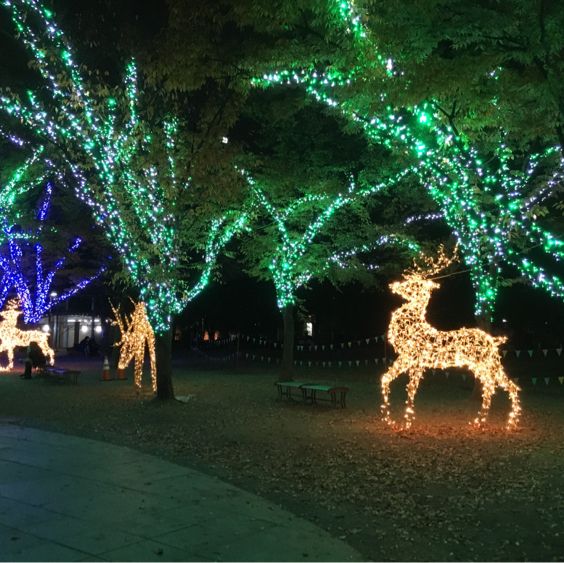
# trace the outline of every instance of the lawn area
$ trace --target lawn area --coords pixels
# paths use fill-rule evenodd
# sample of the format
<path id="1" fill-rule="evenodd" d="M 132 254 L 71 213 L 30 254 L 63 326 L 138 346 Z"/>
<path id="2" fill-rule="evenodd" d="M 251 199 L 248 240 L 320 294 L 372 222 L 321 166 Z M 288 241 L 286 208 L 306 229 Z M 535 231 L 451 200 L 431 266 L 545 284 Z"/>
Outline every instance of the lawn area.
<path id="1" fill-rule="evenodd" d="M 78 364 L 82 372 L 79 385 L 68 385 L 35 379 L 26 382 L 13 373 L 0 376 L 0 420 L 94 438 L 131 447 L 208 472 L 265 497 L 314 522 L 358 549 L 369 560 L 563 560 L 564 556 L 564 388 L 554 377 L 548 385 L 523 382 L 521 430 L 507 435 L 503 428 L 509 401 L 496 395 L 487 429 L 478 432 L 468 426 L 480 404 L 471 398 L 473 381 L 458 374 L 428 374 L 419 391 L 414 429 L 406 433 L 394 433 L 380 422 L 378 377 L 366 371 L 303 373 L 301 379 L 342 382 L 351 388 L 346 410 L 279 400 L 274 385 L 276 372 L 249 367 L 244 369 L 205 369 L 187 364 L 175 366 L 176 396 L 191 396 L 187 403 L 158 404 L 148 396 L 136 397 L 131 381 L 100 382 L 101 361 Z M 392 403 L 401 405 L 403 379 L 393 386 Z M 551 367 L 551 375 L 562 369 L 559 364 Z"/>

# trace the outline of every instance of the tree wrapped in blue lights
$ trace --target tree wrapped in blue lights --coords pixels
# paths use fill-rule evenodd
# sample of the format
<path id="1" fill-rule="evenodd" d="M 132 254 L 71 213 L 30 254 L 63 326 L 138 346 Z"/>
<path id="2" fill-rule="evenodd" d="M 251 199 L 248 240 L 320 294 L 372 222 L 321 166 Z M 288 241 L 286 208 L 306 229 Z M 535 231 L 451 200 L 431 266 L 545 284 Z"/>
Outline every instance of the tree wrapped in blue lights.
<path id="1" fill-rule="evenodd" d="M 100 267 L 94 274 L 77 281 L 71 287 L 58 291 L 54 291 L 57 274 L 61 274 L 67 265 L 69 257 L 77 253 L 83 242 L 82 237 L 74 237 L 68 248 L 68 255 L 55 260 L 48 266 L 43 240 L 45 237 L 44 226 L 51 203 L 53 184 L 48 181 L 36 217 L 39 225 L 33 232 L 26 232 L 15 225 L 9 225 L 5 218 L 3 232 L 7 240 L 0 255 L 0 264 L 3 285 L 0 290 L 0 300 L 7 297 L 10 292 L 15 292 L 22 307 L 24 322 L 30 324 L 38 323 L 53 307 L 81 291 L 104 272 L 105 266 Z"/>

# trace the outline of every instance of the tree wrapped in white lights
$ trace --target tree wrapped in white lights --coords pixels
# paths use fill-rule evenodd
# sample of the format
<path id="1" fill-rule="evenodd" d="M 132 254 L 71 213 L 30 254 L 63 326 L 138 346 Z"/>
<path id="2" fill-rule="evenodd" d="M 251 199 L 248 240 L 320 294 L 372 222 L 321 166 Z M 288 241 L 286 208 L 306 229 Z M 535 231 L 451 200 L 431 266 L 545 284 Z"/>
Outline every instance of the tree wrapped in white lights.
<path id="1" fill-rule="evenodd" d="M 406 169 L 374 185 L 362 186 L 351 178 L 346 189 L 339 193 L 307 193 L 288 202 L 285 198 L 277 199 L 265 184 L 245 174 L 251 190 L 254 204 L 258 212 L 257 225 L 251 243 L 245 250 L 251 265 L 251 270 L 272 281 L 275 287 L 278 307 L 284 319 L 284 344 L 282 364 L 282 374 L 289 375 L 293 368 L 294 316 L 298 290 L 314 279 L 320 279 L 330 275 L 332 269 L 346 269 L 351 267 L 353 260 L 359 267 L 358 255 L 372 251 L 383 246 L 399 246 L 412 252 L 418 249 L 417 245 L 405 237 L 398 235 L 382 235 L 370 243 L 360 243 L 343 251 L 347 241 L 362 239 L 358 217 L 347 217 L 344 212 L 364 203 L 369 197 L 385 191 L 389 187 L 395 185 L 409 175 L 410 170 Z M 341 226 L 340 232 L 345 236 L 338 236 L 335 226 L 338 221 L 345 222 L 349 228 Z M 367 269 L 374 269 L 374 265 L 369 265 Z"/>
<path id="2" fill-rule="evenodd" d="M 133 61 L 127 65 L 124 89 L 98 84 L 87 84 L 70 45 L 48 9 L 38 0 L 4 0 L 3 5 L 9 10 L 20 39 L 30 51 L 47 87 L 47 94 L 41 98 L 29 91 L 25 102 L 16 95 L 0 95 L 0 111 L 25 127 L 33 135 L 51 146 L 70 171 L 76 193 L 91 209 L 96 222 L 104 228 L 110 242 L 121 258 L 130 281 L 138 291 L 156 335 L 158 367 L 158 397 L 173 398 L 170 359 L 172 317 L 183 311 L 189 302 L 201 292 L 209 281 L 218 255 L 233 236 L 246 225 L 247 213 L 228 213 L 211 220 L 205 197 L 195 192 L 191 180 L 191 164 L 184 126 L 172 115 L 150 116 L 141 108 L 137 70 Z M 193 284 L 186 280 L 195 267 L 190 260 L 195 246 L 203 247 L 204 261 Z M 203 233 L 206 240 L 198 245 Z"/>
<path id="3" fill-rule="evenodd" d="M 557 299 L 564 300 L 564 281 L 544 266 L 546 261 L 560 261 L 564 254 L 564 240 L 538 225 L 533 208 L 552 194 L 564 178 L 564 163 L 561 147 L 550 146 L 526 159 L 525 165 L 504 142 L 503 131 L 494 152 L 486 159 L 456 128 L 436 100 L 424 100 L 410 107 L 398 106 L 388 93 L 393 89 L 390 81 L 401 79 L 402 73 L 393 60 L 382 55 L 351 0 L 327 0 L 332 31 L 339 40 L 345 39 L 352 54 L 349 61 L 338 52 L 331 64 L 316 63 L 277 70 L 253 81 L 255 85 L 269 86 L 278 84 L 302 86 L 309 95 L 336 111 L 363 129 L 368 139 L 416 162 L 416 175 L 438 206 L 442 216 L 457 238 L 464 261 L 469 268 L 476 295 L 475 315 L 490 319 L 495 307 L 504 267 L 508 267 L 533 286 L 541 288 Z M 546 179 L 539 174 L 543 161 L 556 163 Z"/>

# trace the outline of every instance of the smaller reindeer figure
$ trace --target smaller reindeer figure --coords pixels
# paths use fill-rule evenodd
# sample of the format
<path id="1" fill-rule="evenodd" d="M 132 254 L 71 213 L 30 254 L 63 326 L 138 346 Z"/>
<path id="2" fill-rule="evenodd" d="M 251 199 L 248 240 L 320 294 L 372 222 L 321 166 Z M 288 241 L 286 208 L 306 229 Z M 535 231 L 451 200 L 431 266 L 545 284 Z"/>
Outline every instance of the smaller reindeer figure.
<path id="1" fill-rule="evenodd" d="M 145 304 L 141 302 L 135 303 L 134 308 L 132 315 L 121 317 L 118 309 L 111 306 L 116 319 L 115 324 L 119 327 L 121 334 L 121 339 L 115 346 L 121 346 L 120 355 L 118 363 L 118 370 L 124 370 L 134 359 L 134 382 L 138 392 L 142 390 L 142 371 L 146 344 L 149 350 L 151 380 L 153 393 L 157 391 L 156 368 L 155 335 L 148 319 Z"/>
<path id="2" fill-rule="evenodd" d="M 503 337 L 494 337 L 478 328 L 463 328 L 451 331 L 440 331 L 429 324 L 424 316 L 433 291 L 441 286 L 430 278 L 448 266 L 455 260 L 456 249 L 452 257 L 447 257 L 441 245 L 437 259 L 423 257 L 424 267 L 415 266 L 404 273 L 402 280 L 390 284 L 390 289 L 408 301 L 393 312 L 388 331 L 388 339 L 398 356 L 382 377 L 381 384 L 383 403 L 381 407 L 384 420 L 392 426 L 398 426 L 391 418 L 389 396 L 391 382 L 403 373 L 409 374 L 408 395 L 403 423 L 399 427 L 407 430 L 412 424 L 414 416 L 414 400 L 421 379 L 425 371 L 431 369 L 445 369 L 451 367 L 463 367 L 469 369 L 482 384 L 482 406 L 473 424 L 479 427 L 485 422 L 496 387 L 500 387 L 508 392 L 512 405 L 507 424 L 508 429 L 516 428 L 521 410 L 518 393 L 520 388 L 508 378 L 501 363 L 499 348 L 507 339 Z"/>
<path id="3" fill-rule="evenodd" d="M 17 327 L 17 323 L 18 317 L 22 315 L 17 299 L 11 299 L 6 305 L 5 310 L 0 313 L 3 320 L 0 324 L 0 352 L 7 352 L 8 358 L 8 365 L 4 367 L 0 367 L 0 371 L 13 370 L 14 351 L 16 347 L 28 347 L 33 341 L 37 344 L 50 365 L 54 365 L 55 357 L 54 351 L 50 346 L 48 341 L 49 337 L 48 333 L 37 330 L 22 330 Z"/>

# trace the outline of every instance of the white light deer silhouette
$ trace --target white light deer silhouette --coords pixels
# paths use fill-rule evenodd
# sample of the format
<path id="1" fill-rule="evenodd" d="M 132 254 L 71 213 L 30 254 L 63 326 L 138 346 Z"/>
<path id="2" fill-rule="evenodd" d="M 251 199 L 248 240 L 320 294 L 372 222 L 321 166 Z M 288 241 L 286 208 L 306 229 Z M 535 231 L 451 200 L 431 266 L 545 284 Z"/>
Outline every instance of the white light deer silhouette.
<path id="1" fill-rule="evenodd" d="M 17 299 L 11 299 L 6 305 L 6 307 L 0 314 L 3 320 L 0 324 L 0 352 L 7 352 L 8 360 L 8 366 L 0 366 L 0 371 L 13 370 L 14 351 L 16 347 L 28 347 L 33 341 L 37 344 L 50 365 L 54 365 L 55 357 L 54 351 L 50 346 L 48 342 L 49 334 L 38 330 L 22 330 L 17 327 L 18 316 L 22 315 Z"/>
<path id="2" fill-rule="evenodd" d="M 146 344 L 149 351 L 152 391 L 157 392 L 156 369 L 155 336 L 147 316 L 145 304 L 141 302 L 136 303 L 132 314 L 123 318 L 119 315 L 119 310 L 111 306 L 116 319 L 115 323 L 119 328 L 121 332 L 121 339 L 115 346 L 121 346 L 118 364 L 118 370 L 124 370 L 133 359 L 134 361 L 134 380 L 138 393 L 142 388 L 142 371 Z"/>
<path id="3" fill-rule="evenodd" d="M 429 278 L 449 266 L 455 259 L 456 249 L 452 257 L 447 257 L 441 245 L 437 258 L 423 257 L 424 267 L 416 266 L 404 272 L 402 280 L 388 285 L 392 291 L 408 301 L 393 313 L 388 331 L 388 339 L 398 356 L 382 377 L 381 384 L 383 403 L 381 407 L 384 420 L 391 426 L 402 429 L 410 428 L 414 418 L 414 400 L 421 378 L 427 369 L 445 369 L 451 367 L 461 367 L 469 369 L 482 384 L 482 404 L 478 415 L 472 423 L 479 428 L 485 421 L 497 386 L 508 392 L 511 402 L 511 408 L 507 423 L 507 429 L 516 428 L 521 410 L 519 399 L 519 387 L 508 378 L 501 363 L 499 346 L 506 341 L 506 337 L 494 337 L 478 328 L 463 328 L 451 331 L 440 331 L 429 324 L 425 317 L 427 308 L 432 292 L 440 286 Z M 391 418 L 389 397 L 391 381 L 406 372 L 410 378 L 407 387 L 408 396 L 403 421 L 400 425 Z"/>

